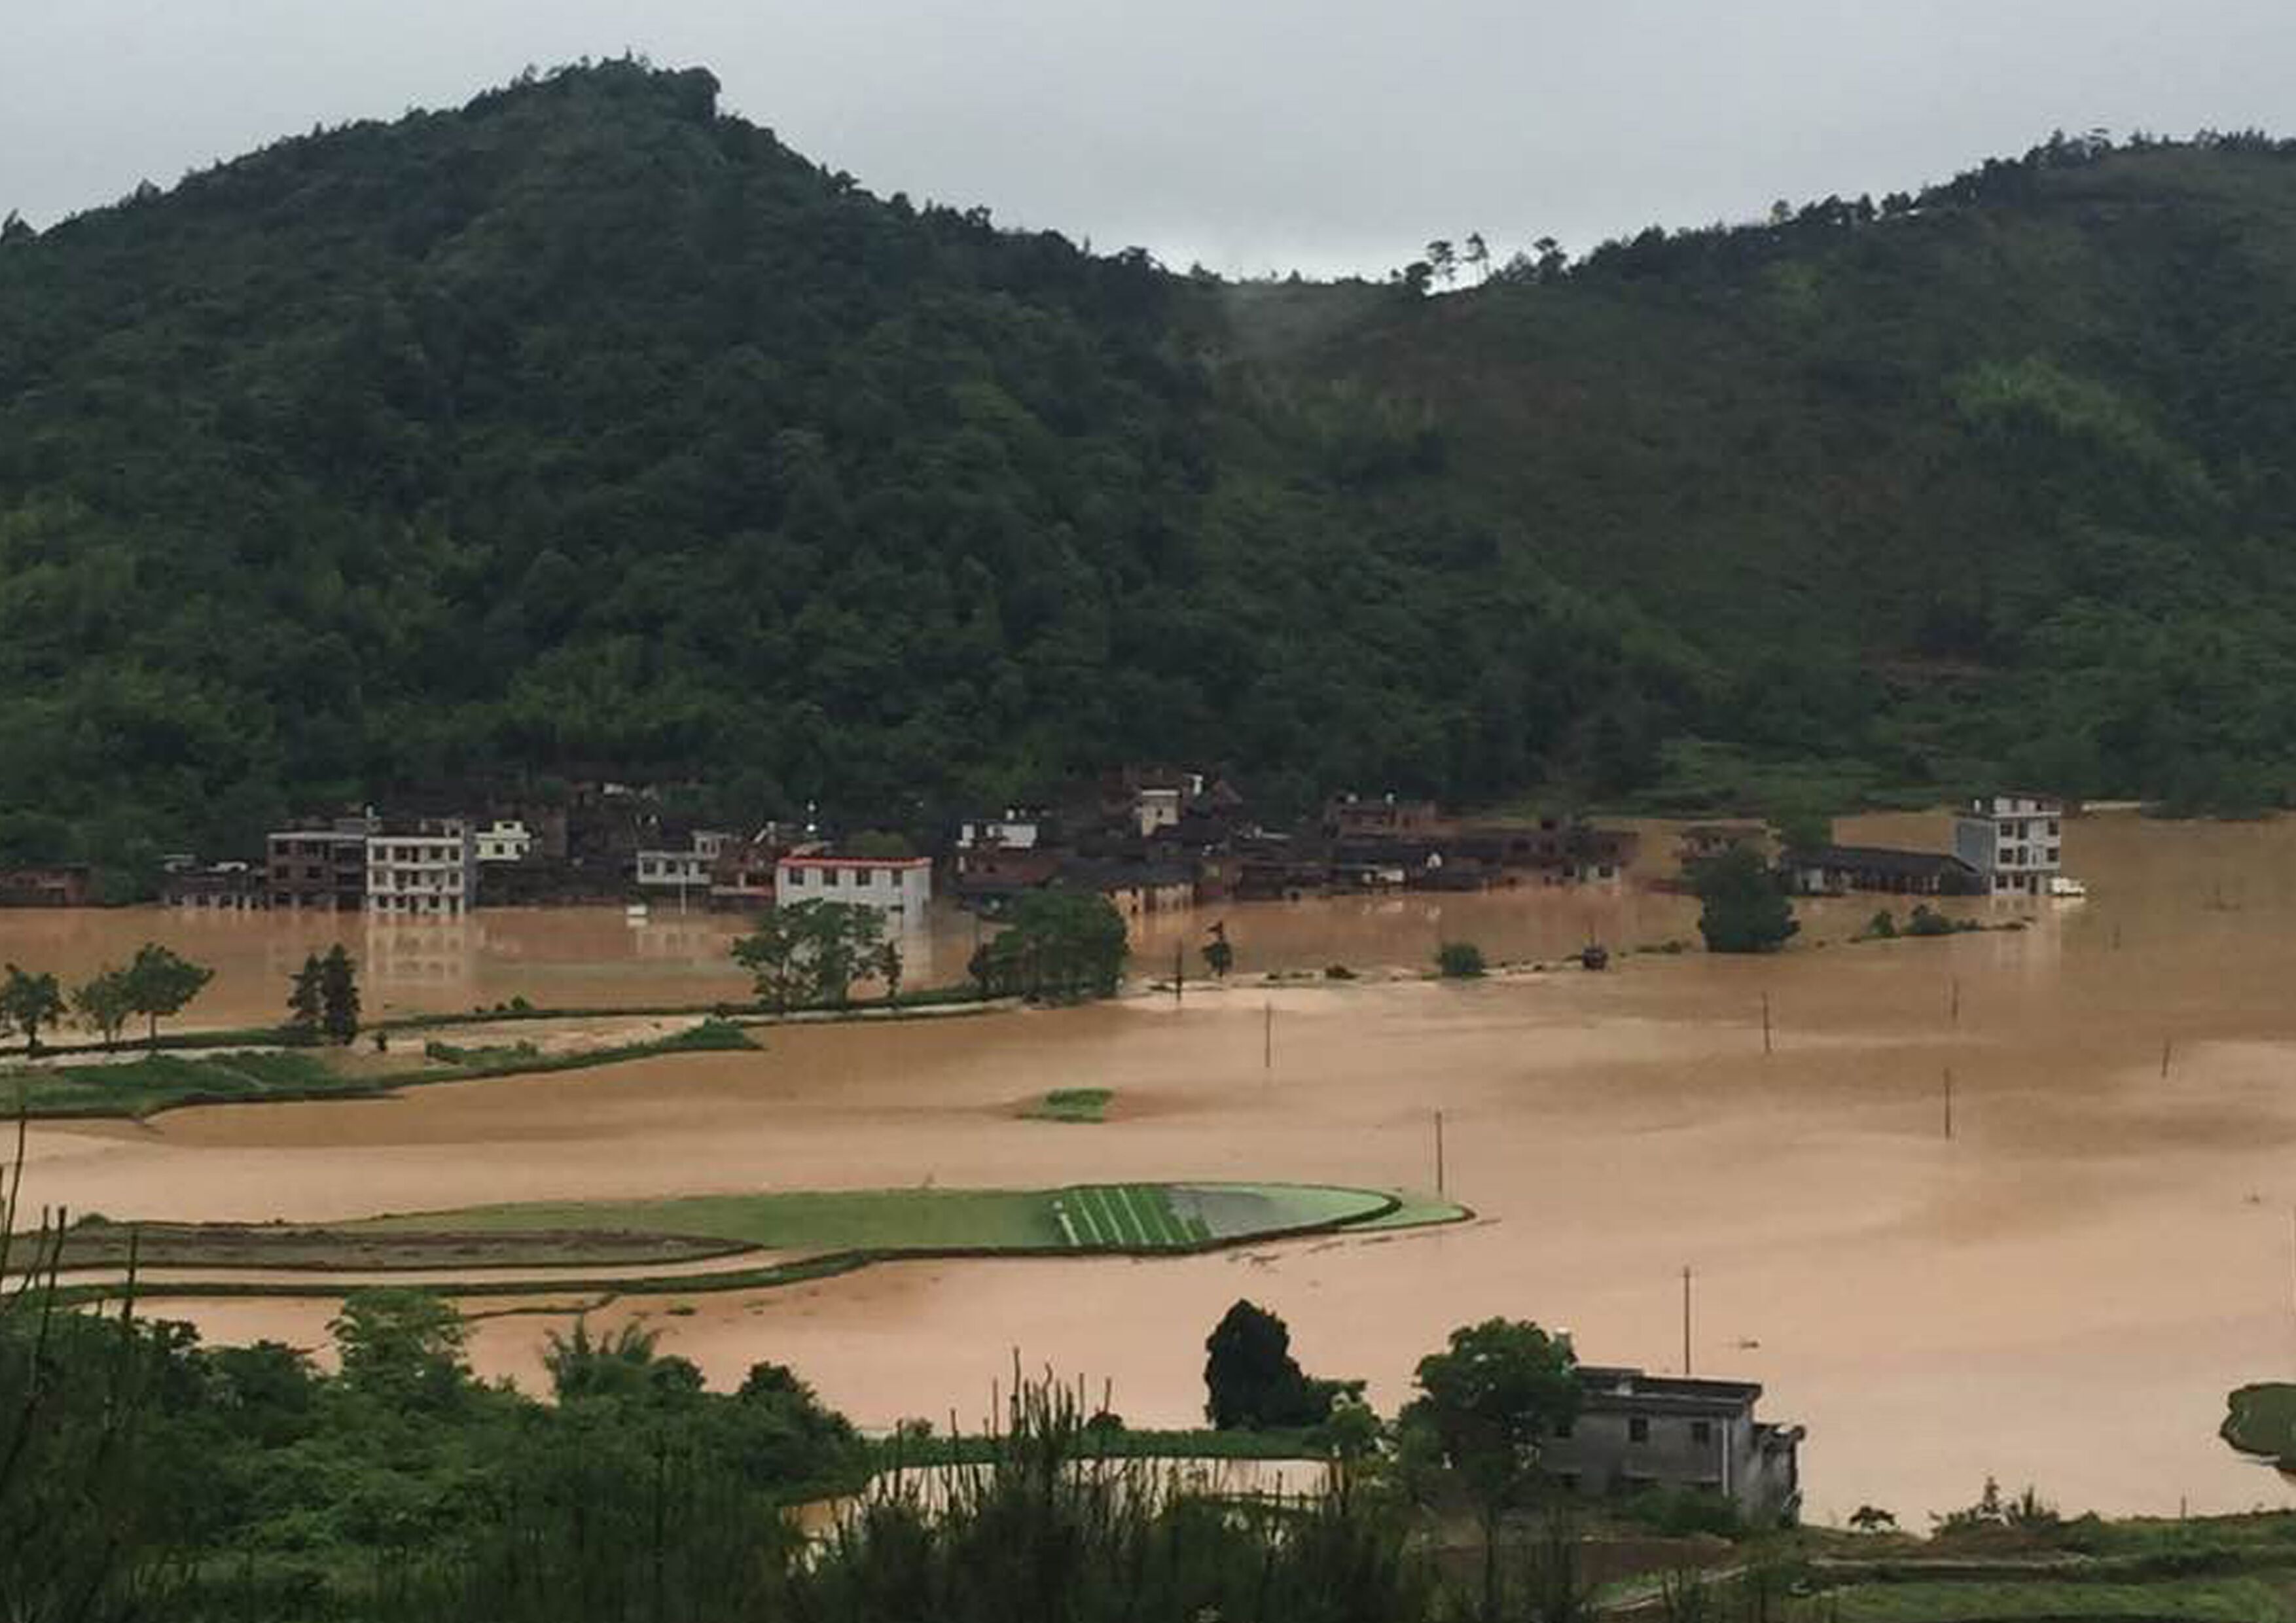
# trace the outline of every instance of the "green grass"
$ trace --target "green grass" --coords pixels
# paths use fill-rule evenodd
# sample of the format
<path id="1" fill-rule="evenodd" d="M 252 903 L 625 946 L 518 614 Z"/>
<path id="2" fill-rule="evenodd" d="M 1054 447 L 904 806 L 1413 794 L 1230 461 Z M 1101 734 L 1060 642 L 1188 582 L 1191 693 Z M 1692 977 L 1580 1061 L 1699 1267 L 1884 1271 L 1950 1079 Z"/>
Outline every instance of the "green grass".
<path id="1" fill-rule="evenodd" d="M 486 1236 L 547 1234 L 562 1250 L 567 1273 L 545 1281 L 443 1283 L 431 1287 L 445 1294 L 504 1295 L 553 1291 L 670 1294 L 760 1288 L 906 1255 L 991 1254 L 1042 1255 L 1067 1252 L 1180 1253 L 1216 1245 L 1331 1230 L 1390 1215 L 1395 1200 L 1373 1192 L 1300 1185 L 1126 1184 L 1040 1191 L 903 1190 L 767 1193 L 640 1201 L 539 1202 L 395 1214 L 336 1226 L 348 1249 L 335 1271 L 362 1266 L 350 1253 L 408 1235 L 484 1256 Z M 613 1275 L 610 1261 L 635 1237 L 703 1242 L 805 1253 L 796 1260 L 758 1259 L 756 1268 L 630 1278 Z M 310 1271 L 308 1281 L 146 1282 L 142 1294 L 175 1297 L 330 1295 L 327 1260 L 311 1255 L 307 1234 L 292 1266 Z M 243 1249 L 234 1266 L 264 1267 L 262 1228 L 248 1228 L 231 1236 Z M 86 1286 L 73 1299 L 101 1299 L 104 1289 Z M 570 1276 L 594 1260 L 599 1272 Z M 585 1235 L 600 1242 L 586 1254 Z"/>
<path id="2" fill-rule="evenodd" d="M 1166 1186 L 1148 1184 L 1080 1185 L 1054 1196 L 1054 1211 L 1067 1219 L 1062 1230 L 1078 1248 L 1140 1250 L 1182 1249 L 1208 1242 L 1214 1236 L 1201 1218 L 1185 1215 L 1175 1207 L 1172 1193 Z"/>
<path id="3" fill-rule="evenodd" d="M 33 1117 L 144 1116 L 184 1104 L 330 1096 L 372 1096 L 390 1086 L 386 1079 L 350 1076 L 331 1068 L 321 1055 L 308 1051 L 291 1050 L 269 1053 L 242 1053 L 191 1057 L 160 1052 L 125 1063 L 23 1068 L 0 1078 L 0 1101 Z"/>
<path id="4" fill-rule="evenodd" d="M 1824 1604 L 1838 1603 L 1841 1623 L 2050 1623 L 2092 1619 L 2098 1623 L 2291 1623 L 2296 1617 L 2285 1588 L 2257 1577 L 2191 1578 L 2150 1583 L 2120 1583 L 2032 1579 L 2021 1581 L 1931 1581 L 1862 1585 L 1829 1593 Z"/>
<path id="5" fill-rule="evenodd" d="M 1468 1220 L 1473 1215 L 1469 1209 L 1431 1195 L 1408 1191 L 1394 1191 L 1398 1203 L 1392 1211 L 1347 1225 L 1350 1232 L 1360 1233 L 1413 1228 L 1452 1224 Z"/>
<path id="6" fill-rule="evenodd" d="M 689 1197 L 648 1201 L 585 1201 L 521 1204 L 388 1217 L 356 1226 L 410 1231 L 472 1233 L 545 1230 L 667 1234 L 726 1240 L 779 1250 L 1053 1249 L 1063 1242 L 1052 1214 L 1054 1196 L 1045 1192 L 908 1190 L 813 1192 Z"/>
<path id="7" fill-rule="evenodd" d="M 738 1242 L 775 1250 L 880 1251 L 1109 1250 L 1138 1252 L 1175 1250 L 1387 1217 L 1391 1199 L 1373 1192 L 1302 1185 L 1122 1184 L 1082 1185 L 1046 1191 L 906 1189 L 834 1192 L 767 1192 L 642 1201 L 523 1203 L 389 1216 L 344 1226 L 349 1230 L 468 1234 L 541 1231 L 668 1234 Z"/>
<path id="8" fill-rule="evenodd" d="M 302 1048 L 192 1056 L 160 1052 L 123 1063 L 20 1067 L 0 1075 L 0 1105 L 38 1118 L 144 1117 L 187 1105 L 338 1098 L 373 1098 L 409 1086 L 569 1071 L 683 1053 L 750 1050 L 758 1046 L 742 1027 L 714 1019 L 663 1037 L 633 1044 L 549 1055 L 527 1045 L 463 1049 L 435 1043 L 427 1045 L 429 1064 L 354 1073 L 330 1063 L 330 1050 Z"/>
<path id="9" fill-rule="evenodd" d="M 1106 1109 L 1114 1097 L 1112 1091 L 1102 1088 L 1073 1088 L 1050 1091 L 1022 1114 L 1030 1119 L 1074 1123 L 1099 1123 L 1104 1120 Z"/>

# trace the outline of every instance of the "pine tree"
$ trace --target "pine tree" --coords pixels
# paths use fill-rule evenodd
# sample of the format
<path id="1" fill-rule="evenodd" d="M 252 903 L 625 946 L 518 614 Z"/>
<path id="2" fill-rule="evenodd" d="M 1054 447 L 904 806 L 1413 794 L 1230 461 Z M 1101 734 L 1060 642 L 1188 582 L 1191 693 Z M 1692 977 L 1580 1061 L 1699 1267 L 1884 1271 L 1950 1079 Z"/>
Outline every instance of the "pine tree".
<path id="1" fill-rule="evenodd" d="M 329 1040 L 337 1044 L 348 1044 L 357 1036 L 360 1027 L 361 1002 L 356 978 L 356 965 L 340 943 L 334 945 L 319 965 L 323 1025 Z"/>
<path id="2" fill-rule="evenodd" d="M 325 1015 L 324 966 L 317 955 L 308 955 L 293 978 L 289 1007 L 291 1017 L 289 1028 L 299 1042 L 315 1042 L 318 1039 Z"/>

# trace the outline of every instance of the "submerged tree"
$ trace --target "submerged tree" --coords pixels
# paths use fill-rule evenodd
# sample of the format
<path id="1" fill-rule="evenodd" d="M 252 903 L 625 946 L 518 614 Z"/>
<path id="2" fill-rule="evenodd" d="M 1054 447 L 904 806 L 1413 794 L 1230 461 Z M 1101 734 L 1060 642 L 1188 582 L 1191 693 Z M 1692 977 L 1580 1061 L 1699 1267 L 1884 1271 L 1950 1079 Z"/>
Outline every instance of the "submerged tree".
<path id="1" fill-rule="evenodd" d="M 1693 883 L 1702 905 L 1699 928 L 1710 952 L 1734 954 L 1774 951 L 1799 931 L 1792 905 L 1758 852 L 1740 845 L 1699 864 Z"/>
<path id="2" fill-rule="evenodd" d="M 898 949 L 889 976 L 883 914 L 876 909 L 855 904 L 811 900 L 776 909 L 759 917 L 755 931 L 734 941 L 730 955 L 751 972 L 758 1000 L 777 1013 L 823 1002 L 842 1005 L 849 997 L 852 982 L 865 973 L 876 973 L 898 991 Z"/>
<path id="3" fill-rule="evenodd" d="M 339 1045 L 348 1045 L 359 1032 L 362 1010 L 355 963 L 340 943 L 334 944 L 320 963 L 318 983 L 321 1008 L 321 1024 L 329 1040 Z"/>
<path id="4" fill-rule="evenodd" d="M 1066 997 L 1114 996 L 1130 948 L 1123 918 L 1105 897 L 1094 892 L 1057 890 L 1029 892 L 1013 905 L 1004 930 L 974 952 L 970 969 L 984 995 Z"/>
<path id="5" fill-rule="evenodd" d="M 316 1043 L 323 1028 L 324 1010 L 324 969 L 320 956 L 308 954 L 291 980 L 288 1029 L 297 1042 Z"/>

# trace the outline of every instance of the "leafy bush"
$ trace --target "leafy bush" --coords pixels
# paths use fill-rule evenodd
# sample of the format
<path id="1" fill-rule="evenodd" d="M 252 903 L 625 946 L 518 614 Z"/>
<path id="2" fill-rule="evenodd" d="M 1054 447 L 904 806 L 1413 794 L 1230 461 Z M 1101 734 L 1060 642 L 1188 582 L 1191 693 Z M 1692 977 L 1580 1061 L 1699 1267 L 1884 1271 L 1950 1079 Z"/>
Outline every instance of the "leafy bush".
<path id="1" fill-rule="evenodd" d="M 1445 979 L 1471 979 L 1482 977 L 1486 972 L 1486 963 L 1483 954 L 1477 945 L 1468 942 L 1445 942 L 1439 947 L 1436 955 L 1436 963 L 1439 974 Z"/>

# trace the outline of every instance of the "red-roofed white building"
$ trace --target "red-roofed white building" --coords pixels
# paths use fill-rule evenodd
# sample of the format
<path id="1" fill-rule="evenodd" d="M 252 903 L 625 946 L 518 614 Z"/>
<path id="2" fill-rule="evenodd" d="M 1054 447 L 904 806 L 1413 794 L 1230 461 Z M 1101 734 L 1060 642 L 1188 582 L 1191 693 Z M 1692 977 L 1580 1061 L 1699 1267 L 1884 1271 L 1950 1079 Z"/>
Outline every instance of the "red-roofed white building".
<path id="1" fill-rule="evenodd" d="M 831 901 L 872 907 L 888 914 L 888 923 L 897 929 L 923 925 L 931 899 L 932 865 L 929 857 L 872 858 L 839 857 L 817 853 L 783 856 L 776 865 L 775 875 L 775 903 L 782 907 L 811 901 Z"/>

